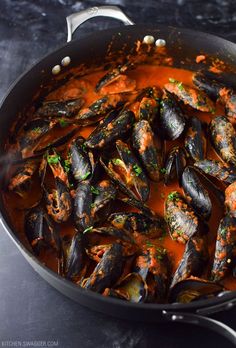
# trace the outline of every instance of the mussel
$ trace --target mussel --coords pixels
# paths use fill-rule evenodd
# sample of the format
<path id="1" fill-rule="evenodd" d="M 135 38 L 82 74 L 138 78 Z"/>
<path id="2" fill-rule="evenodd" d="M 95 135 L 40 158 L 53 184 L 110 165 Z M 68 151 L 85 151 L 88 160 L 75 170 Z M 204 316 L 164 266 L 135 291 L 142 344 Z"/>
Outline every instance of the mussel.
<path id="1" fill-rule="evenodd" d="M 234 166 L 236 165 L 236 133 L 233 126 L 228 119 L 224 116 L 216 116 L 211 122 L 209 126 L 209 130 L 212 142 L 213 145 L 216 151 L 223 160 L 227 163 Z"/>
<path id="2" fill-rule="evenodd" d="M 218 81 L 217 82 L 214 78 L 210 78 L 205 75 L 201 73 L 198 73 L 193 76 L 193 82 L 197 87 L 205 92 L 213 99 L 219 99 L 219 100 L 225 107 L 226 115 L 229 119 L 231 121 L 235 124 L 236 112 L 236 94 L 234 90 L 233 89 L 226 86 L 222 83 Z"/>
<path id="3" fill-rule="evenodd" d="M 204 186 L 202 184 L 199 177 L 198 177 L 197 173 L 194 169 L 194 167 L 187 166 L 184 170 L 182 176 L 182 186 L 188 202 L 193 208 L 196 213 L 200 216 L 207 220 L 209 219 L 211 214 L 212 208 L 212 204 L 208 192 Z"/>
<path id="4" fill-rule="evenodd" d="M 8 187 L 9 190 L 14 192 L 18 194 L 19 196 L 24 197 L 25 192 L 29 191 L 31 187 L 32 182 L 32 178 L 38 167 L 38 165 L 37 161 L 33 160 L 28 160 L 22 165 L 24 166 L 20 167 L 10 180 Z"/>
<path id="5" fill-rule="evenodd" d="M 162 165 L 162 160 L 160 150 L 155 145 L 154 134 L 148 121 L 144 120 L 141 120 L 134 125 L 132 136 L 132 143 L 135 150 L 138 156 L 150 179 L 154 181 L 160 181 L 160 172 Z"/>
<path id="6" fill-rule="evenodd" d="M 71 143 L 69 149 L 69 153 L 66 164 L 68 168 L 71 168 L 71 173 L 72 171 L 73 176 L 77 182 L 78 183 L 84 180 L 87 180 L 91 178 L 93 174 L 95 165 L 94 160 L 93 154 L 92 153 L 89 149 L 85 149 L 84 141 L 85 141 L 83 137 L 80 136 Z"/>
<path id="7" fill-rule="evenodd" d="M 96 216 L 98 220 L 104 219 L 109 215 L 111 206 L 115 199 L 117 194 L 117 190 L 115 186 L 108 180 L 103 180 L 98 183 L 95 186 L 91 185 L 91 190 L 94 196 L 93 200 L 91 213 L 94 217 Z"/>
<path id="8" fill-rule="evenodd" d="M 227 210 L 230 214 L 232 216 L 236 218 L 236 181 L 235 181 L 226 188 L 225 193 L 225 205 Z"/>
<path id="9" fill-rule="evenodd" d="M 108 221 L 116 228 L 122 230 L 126 230 L 131 232 L 135 232 L 147 235 L 151 238 L 155 238 L 159 237 L 163 234 L 164 226 L 164 221 L 159 218 L 154 218 L 148 217 L 141 213 L 133 212 L 122 212 L 120 213 L 114 213 L 110 215 Z"/>
<path id="10" fill-rule="evenodd" d="M 76 99 L 72 99 L 61 101 L 47 101 L 43 103 L 41 107 L 36 110 L 36 114 L 41 117 L 44 118 L 48 119 L 57 118 L 63 117 L 70 118 L 76 115 L 84 104 L 84 100 L 82 98 L 78 98 Z"/>
<path id="11" fill-rule="evenodd" d="M 196 117 L 193 116 L 188 119 L 187 129 L 185 137 L 185 147 L 191 156 L 194 161 L 197 161 L 204 160 L 206 156 L 206 139 L 203 134 L 202 125 L 200 120 Z"/>
<path id="12" fill-rule="evenodd" d="M 108 124 L 105 119 L 103 123 L 96 128 L 90 135 L 85 142 L 85 145 L 89 148 L 102 148 L 113 142 L 119 138 L 122 138 L 131 128 L 134 121 L 134 115 L 132 111 L 126 110 L 122 110 L 117 117 L 112 119 Z"/>
<path id="13" fill-rule="evenodd" d="M 147 298 L 147 302 L 163 302 L 167 293 L 168 286 L 169 282 L 170 266 L 168 257 L 166 253 L 166 250 L 161 247 L 155 246 L 148 246 L 143 248 L 141 254 L 137 257 L 133 271 L 141 275 L 145 281 L 147 285 L 148 293 Z"/>
<path id="14" fill-rule="evenodd" d="M 28 211 L 25 216 L 25 220 L 24 225 L 26 236 L 33 250 L 36 255 L 40 255 L 40 253 L 45 247 L 54 249 L 57 253 L 58 256 L 61 256 L 61 243 L 60 238 L 58 232 L 51 222 L 46 213 L 41 205 L 37 205 Z"/>
<path id="15" fill-rule="evenodd" d="M 123 265 L 122 246 L 119 244 L 115 243 L 104 253 L 101 260 L 97 265 L 91 274 L 89 278 L 84 280 L 82 284 L 82 287 L 101 293 L 107 288 L 112 287 L 121 275 L 123 269 Z"/>
<path id="16" fill-rule="evenodd" d="M 192 208 L 188 205 L 184 199 L 179 193 L 175 191 L 170 193 L 167 198 L 165 204 L 165 219 L 168 225 L 170 234 L 172 239 L 177 241 L 177 242 L 185 244 L 190 238 L 196 234 L 199 228 L 199 221 Z"/>
<path id="17" fill-rule="evenodd" d="M 226 184 L 230 184 L 236 181 L 236 169 L 234 166 L 225 164 L 222 161 L 205 159 L 203 160 L 194 162 L 194 166 L 195 166 L 201 170 L 206 174 L 213 177 Z"/>
<path id="18" fill-rule="evenodd" d="M 78 184 L 75 194 L 74 203 L 74 220 L 77 228 L 79 232 L 83 232 L 89 228 L 93 226 L 94 221 L 93 217 L 91 213 L 92 212 L 93 196 L 91 189 L 91 184 L 89 180 L 84 180 Z"/>
<path id="19" fill-rule="evenodd" d="M 66 260 L 66 265 L 65 270 L 66 278 L 76 282 L 80 280 L 82 274 L 85 267 L 85 256 L 84 245 L 83 236 L 80 232 L 76 232 L 73 237 L 69 248 L 68 253 Z"/>
<path id="20" fill-rule="evenodd" d="M 161 133 L 164 138 L 168 140 L 174 140 L 178 138 L 182 133 L 185 127 L 185 119 L 182 111 L 180 107 L 175 99 L 172 94 L 167 91 L 165 91 L 165 93 L 160 103 L 160 121 Z"/>
<path id="21" fill-rule="evenodd" d="M 132 302 L 138 303 L 141 302 L 145 302 L 146 298 L 147 298 L 148 288 L 146 283 L 141 276 L 137 273 L 133 272 L 134 273 L 130 273 L 120 280 L 116 286 L 114 288 L 110 289 L 106 288 L 103 294 L 104 296 L 108 296 L 115 297 Z"/>
<path id="22" fill-rule="evenodd" d="M 61 163 L 61 159 L 54 149 L 51 153 L 47 153 L 43 159 L 40 168 L 40 172 L 41 180 L 45 198 L 47 211 L 50 216 L 58 223 L 67 221 L 71 214 L 72 210 L 72 203 L 70 194 L 69 189 L 69 184 L 67 175 Z M 51 180 L 47 178 L 47 173 L 46 173 L 48 165 L 51 169 L 52 174 L 54 179 L 53 187 L 51 187 Z"/>
<path id="23" fill-rule="evenodd" d="M 209 257 L 206 238 L 205 236 L 195 235 L 189 239 L 185 247 L 185 250 L 182 259 L 179 264 L 177 270 L 176 270 L 171 283 L 171 288 L 177 283 L 191 276 L 201 277 L 204 271 L 208 261 Z"/>
<path id="24" fill-rule="evenodd" d="M 215 107 L 213 102 L 208 97 L 204 92 L 197 90 L 186 85 L 181 82 L 171 78 L 169 79 L 170 83 L 169 83 L 164 86 L 166 90 L 175 95 L 179 100 L 195 109 L 205 112 L 209 112 L 214 113 L 215 111 Z"/>
<path id="25" fill-rule="evenodd" d="M 236 218 L 228 214 L 227 214 L 221 220 L 218 228 L 214 260 L 211 274 L 213 281 L 218 281 L 225 277 L 225 276 L 233 264 L 233 259 L 236 254 Z"/>
<path id="26" fill-rule="evenodd" d="M 224 290 L 223 286 L 214 282 L 207 281 L 207 280 L 195 277 L 190 277 L 179 282 L 172 288 L 169 294 L 169 302 L 187 303 L 198 300 L 211 298 L 215 296 Z"/>
<path id="27" fill-rule="evenodd" d="M 165 185 L 167 185 L 172 181 L 177 178 L 178 182 L 181 187 L 181 180 L 183 171 L 186 164 L 186 155 L 184 149 L 178 146 L 174 146 L 170 151 L 167 156 L 165 163 L 164 174 L 164 181 Z"/>
<path id="28" fill-rule="evenodd" d="M 105 162 L 101 159 L 100 161 L 103 167 L 110 178 L 123 192 L 129 196 L 134 199 L 140 198 L 144 202 L 148 199 L 150 191 L 149 184 L 148 180 L 143 170 L 138 161 L 134 155 L 131 149 L 122 140 L 117 140 L 116 145 L 117 151 L 120 157 L 121 158 L 112 158 L 106 166 Z M 136 193 L 133 192 L 135 188 Z"/>

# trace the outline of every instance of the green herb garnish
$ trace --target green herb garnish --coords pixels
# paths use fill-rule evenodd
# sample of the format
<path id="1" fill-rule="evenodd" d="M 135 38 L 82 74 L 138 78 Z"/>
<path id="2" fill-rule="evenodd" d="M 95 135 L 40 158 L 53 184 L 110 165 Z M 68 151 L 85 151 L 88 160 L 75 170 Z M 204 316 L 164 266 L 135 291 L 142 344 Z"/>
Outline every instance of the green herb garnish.
<path id="1" fill-rule="evenodd" d="M 62 117 L 59 121 L 60 126 L 63 128 L 67 126 L 69 123 L 64 119 Z"/>
<path id="2" fill-rule="evenodd" d="M 47 157 L 47 161 L 49 165 L 57 164 L 59 163 L 61 158 L 60 157 L 59 155 L 55 154 L 53 155 L 48 155 Z"/>
<path id="3" fill-rule="evenodd" d="M 87 172 L 83 175 L 81 176 L 81 180 L 84 180 L 92 173 L 89 171 Z"/>
<path id="4" fill-rule="evenodd" d="M 91 186 L 91 192 L 96 195 L 99 195 L 100 193 L 100 191 L 96 188 L 93 186 Z"/>
<path id="5" fill-rule="evenodd" d="M 168 196 L 168 199 L 171 200 L 176 200 L 176 202 L 179 198 L 179 193 L 177 191 L 173 191 L 175 192 L 171 192 Z"/>
<path id="6" fill-rule="evenodd" d="M 133 167 L 134 173 L 135 171 L 136 176 L 139 176 L 142 172 L 142 171 L 141 167 L 136 164 L 134 164 Z"/>
<path id="7" fill-rule="evenodd" d="M 87 228 L 83 231 L 83 234 L 87 233 L 92 231 L 93 227 L 94 226 L 91 226 Z"/>
<path id="8" fill-rule="evenodd" d="M 167 169 L 163 167 L 163 168 L 160 169 L 160 171 L 163 175 L 164 174 L 167 172 Z"/>

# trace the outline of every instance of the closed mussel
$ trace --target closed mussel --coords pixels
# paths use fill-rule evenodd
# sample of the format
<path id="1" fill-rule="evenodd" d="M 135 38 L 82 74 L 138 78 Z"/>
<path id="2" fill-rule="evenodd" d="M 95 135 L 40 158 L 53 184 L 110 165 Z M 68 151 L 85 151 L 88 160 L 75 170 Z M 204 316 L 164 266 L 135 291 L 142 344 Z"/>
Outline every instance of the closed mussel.
<path id="1" fill-rule="evenodd" d="M 186 164 L 186 155 L 184 149 L 178 146 L 174 146 L 170 151 L 167 156 L 165 163 L 164 174 L 164 181 L 165 185 L 167 185 L 172 181 L 176 179 L 178 180 L 180 186 L 182 185 L 181 180 L 183 171 Z"/>
<path id="2" fill-rule="evenodd" d="M 196 117 L 193 116 L 188 119 L 186 135 L 185 136 L 185 147 L 188 152 L 194 161 L 204 160 L 206 155 L 206 140 L 203 133 L 201 121 Z"/>
<path id="3" fill-rule="evenodd" d="M 188 166 L 184 170 L 183 174 L 182 175 L 182 186 L 188 202 L 193 208 L 196 213 L 201 217 L 207 220 L 210 218 L 211 213 L 212 209 L 212 205 L 208 192 L 202 184 L 196 172 L 193 167 Z"/>
<path id="4" fill-rule="evenodd" d="M 85 254 L 84 247 L 83 234 L 76 232 L 73 237 L 69 248 L 68 253 L 66 260 L 66 268 L 65 270 L 66 278 L 71 280 L 74 281 L 79 281 L 83 272 L 83 271 L 85 264 Z"/>
<path id="5" fill-rule="evenodd" d="M 180 107 L 175 99 L 172 95 L 172 94 L 165 90 L 165 94 L 162 98 L 160 105 L 161 105 L 160 110 L 160 126 L 162 131 L 161 133 L 164 138 L 168 140 L 174 140 L 178 138 L 182 133 L 185 127 L 185 119 L 182 111 Z"/>

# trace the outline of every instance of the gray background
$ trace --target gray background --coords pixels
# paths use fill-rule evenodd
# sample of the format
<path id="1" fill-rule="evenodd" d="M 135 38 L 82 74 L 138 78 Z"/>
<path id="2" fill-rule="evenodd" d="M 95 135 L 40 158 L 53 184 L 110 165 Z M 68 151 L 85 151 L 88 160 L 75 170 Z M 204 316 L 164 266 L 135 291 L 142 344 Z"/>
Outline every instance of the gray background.
<path id="1" fill-rule="evenodd" d="M 88 310 L 66 298 L 55 290 L 37 275 L 24 259 L 1 227 L 0 232 L 0 347 L 7 341 L 19 341 L 18 346 L 23 345 L 25 341 L 58 341 L 58 347 L 125 347 L 190 347 L 232 347 L 227 341 L 216 334 L 204 329 L 188 325 L 172 324 L 173 325 L 134 323 L 119 320 Z M 73 12 L 95 5 L 110 4 L 121 5 L 129 16 L 137 23 L 143 23 L 164 24 L 187 27 L 217 34 L 230 40 L 236 42 L 236 2 L 224 0 L 214 1 L 187 1 L 183 0 L 143 1 L 134 0 L 96 1 L 92 0 L 84 1 L 60 0 L 18 1 L 0 0 L 0 98 L 3 97 L 11 83 L 27 68 L 44 55 L 52 51 L 66 41 L 66 32 L 65 17 Z M 82 36 L 91 31 L 120 25 L 115 21 L 98 19 L 85 24 L 78 34 Z M 215 315 L 214 318 L 221 320 L 236 329 L 236 309 Z"/>

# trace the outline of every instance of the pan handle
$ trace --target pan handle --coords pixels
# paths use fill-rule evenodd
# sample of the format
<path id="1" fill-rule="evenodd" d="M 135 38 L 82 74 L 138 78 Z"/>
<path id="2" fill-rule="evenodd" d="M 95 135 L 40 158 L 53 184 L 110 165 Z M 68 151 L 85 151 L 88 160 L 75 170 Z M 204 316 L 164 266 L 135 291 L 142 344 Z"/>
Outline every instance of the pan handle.
<path id="1" fill-rule="evenodd" d="M 88 20 L 92 18 L 100 16 L 113 18 L 121 21 L 126 25 L 134 25 L 134 22 L 126 15 L 123 12 L 119 7 L 115 6 L 102 6 L 98 7 L 93 7 L 70 15 L 70 16 L 66 17 L 68 34 L 67 41 L 69 43 L 72 39 L 72 35 L 77 28 L 83 23 Z"/>
<path id="2" fill-rule="evenodd" d="M 172 322 L 180 322 L 202 326 L 214 331 L 228 339 L 234 345 L 236 345 L 236 332 L 231 328 L 225 324 L 221 322 L 214 319 L 202 316 L 195 314 L 185 313 L 175 312 L 171 312 L 163 310 L 162 312 L 165 319 L 166 320 Z"/>

